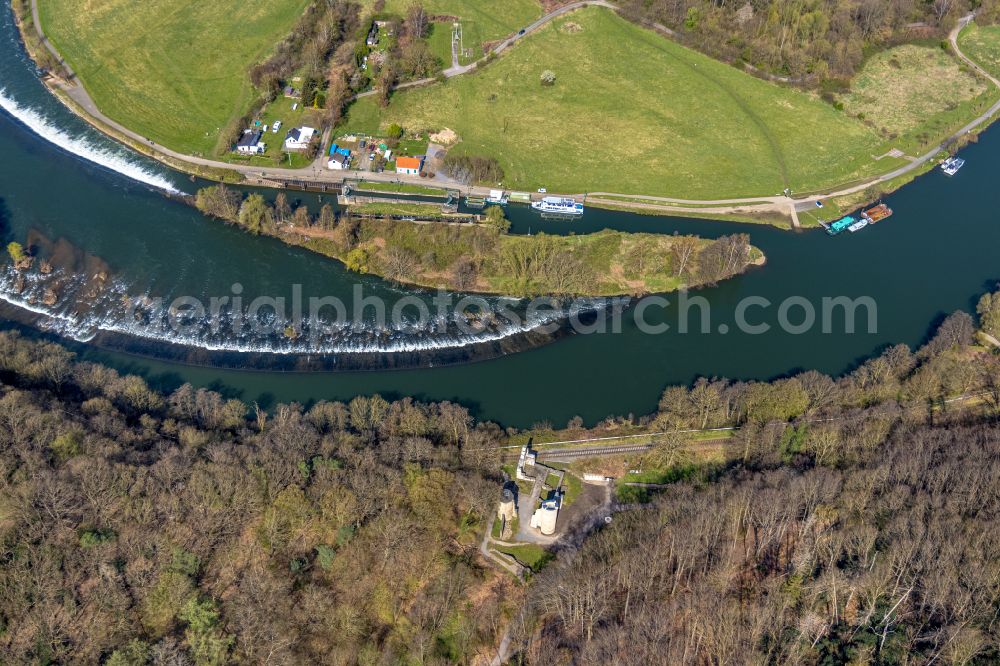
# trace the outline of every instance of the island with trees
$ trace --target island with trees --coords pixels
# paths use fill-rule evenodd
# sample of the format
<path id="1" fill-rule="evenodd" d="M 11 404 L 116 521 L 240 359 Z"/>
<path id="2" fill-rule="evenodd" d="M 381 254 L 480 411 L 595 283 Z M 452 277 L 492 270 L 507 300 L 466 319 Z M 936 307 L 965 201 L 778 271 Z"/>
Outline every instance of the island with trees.
<path id="1" fill-rule="evenodd" d="M 245 196 L 223 184 L 200 189 L 193 203 L 204 213 L 229 222 L 253 234 L 265 234 L 339 260 L 351 271 L 375 274 L 395 282 L 415 286 L 511 296 L 559 295 L 576 296 L 638 295 L 718 283 L 765 261 L 761 251 L 750 245 L 748 234 L 734 234 L 712 241 L 693 236 L 629 233 L 608 230 L 591 234 L 563 236 L 539 234 L 532 236 L 506 234 L 509 225 L 500 206 L 490 206 L 482 223 L 419 222 L 391 219 L 392 208 L 378 208 L 374 213 L 362 215 L 347 210 L 338 216 L 331 205 L 325 204 L 314 217 L 303 204 L 293 210 L 285 193 L 279 191 L 273 204 L 256 192 Z"/>

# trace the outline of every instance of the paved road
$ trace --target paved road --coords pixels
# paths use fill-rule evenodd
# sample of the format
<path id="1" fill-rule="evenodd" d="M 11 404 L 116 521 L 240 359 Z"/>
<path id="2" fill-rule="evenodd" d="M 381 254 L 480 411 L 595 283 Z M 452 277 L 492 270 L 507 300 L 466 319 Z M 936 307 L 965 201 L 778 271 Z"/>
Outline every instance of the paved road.
<path id="1" fill-rule="evenodd" d="M 295 180 L 317 185 L 338 184 L 348 179 L 364 178 L 371 181 L 428 184 L 426 179 L 415 176 L 355 171 L 332 171 L 322 168 L 322 155 L 310 169 L 302 170 L 232 164 L 183 154 L 161 145 L 125 127 L 102 113 L 58 52 L 45 35 L 38 17 L 38 0 L 32 0 L 31 5 L 35 28 L 43 44 L 66 67 L 68 79 L 56 85 L 93 120 L 138 143 L 154 154 L 158 153 L 174 161 L 204 167 L 236 171 L 251 179 L 278 180 Z M 780 196 L 706 200 L 695 200 L 637 194 L 605 193 L 591 193 L 591 200 L 597 203 L 624 205 L 658 211 L 720 214 L 753 211 L 773 211 L 789 215 L 795 224 L 797 207 L 823 199 L 854 194 L 917 170 L 936 157 L 946 145 L 988 122 L 1000 109 L 999 101 L 986 112 L 968 124 L 943 143 L 898 169 L 856 185 L 799 198 Z M 585 6 L 598 6 L 616 10 L 615 6 L 604 0 L 585 0 L 563 6 L 543 16 L 525 28 L 523 34 L 514 35 L 497 45 L 491 53 L 498 54 L 559 16 Z M 949 39 L 958 57 L 980 72 L 1000 89 L 1000 82 L 962 53 L 957 42 L 958 33 L 975 17 L 971 14 L 959 20 Z M 483 196 L 489 193 L 489 188 L 464 186 L 441 177 L 435 184 L 455 187 L 468 194 Z M 662 206 L 656 203 L 632 203 L 600 199 L 601 196 L 634 197 L 663 202 Z M 472 69 L 473 65 L 445 70 L 445 77 L 459 76 Z M 429 84 L 437 79 L 425 79 L 401 84 L 397 89 Z M 585 193 L 568 194 L 564 196 L 589 196 Z M 358 96 L 375 94 L 371 91 Z"/>

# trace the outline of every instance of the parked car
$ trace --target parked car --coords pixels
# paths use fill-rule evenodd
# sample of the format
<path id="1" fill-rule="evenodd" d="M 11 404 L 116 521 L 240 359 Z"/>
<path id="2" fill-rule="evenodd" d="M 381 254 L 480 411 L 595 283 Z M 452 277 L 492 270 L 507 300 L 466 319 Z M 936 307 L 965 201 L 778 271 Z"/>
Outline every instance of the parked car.
<path id="1" fill-rule="evenodd" d="M 282 125 L 282 123 L 279 119 L 272 124 L 272 133 L 277 133 L 280 129 Z"/>
<path id="2" fill-rule="evenodd" d="M 369 155 L 369 159 L 372 160 L 376 159 L 375 158 L 375 154 L 376 153 L 372 152 Z"/>
<path id="3" fill-rule="evenodd" d="M 544 188 L 538 188 L 537 192 L 540 193 L 547 193 L 547 189 L 543 187 Z"/>
<path id="4" fill-rule="evenodd" d="M 361 140 L 360 145 L 360 149 L 362 150 L 366 149 L 367 145 L 367 141 L 365 140 Z"/>

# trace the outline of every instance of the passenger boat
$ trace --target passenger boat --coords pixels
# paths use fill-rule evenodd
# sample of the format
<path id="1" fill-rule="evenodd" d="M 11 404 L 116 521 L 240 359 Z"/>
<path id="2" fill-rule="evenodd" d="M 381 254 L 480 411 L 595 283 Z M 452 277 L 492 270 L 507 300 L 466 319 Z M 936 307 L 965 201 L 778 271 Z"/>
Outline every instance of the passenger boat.
<path id="1" fill-rule="evenodd" d="M 868 226 L 869 222 L 866 218 L 861 218 L 861 219 L 847 227 L 849 232 L 854 233 Z"/>
<path id="2" fill-rule="evenodd" d="M 957 157 L 951 157 L 942 162 L 941 167 L 945 174 L 952 176 L 956 174 L 965 164 L 965 160 Z"/>
<path id="3" fill-rule="evenodd" d="M 862 215 L 871 225 L 888 218 L 893 215 L 893 210 L 885 204 L 880 204 L 863 212 Z"/>
<path id="4" fill-rule="evenodd" d="M 857 222 L 857 219 L 852 216 L 848 215 L 830 224 L 827 228 L 827 233 L 832 236 L 838 235 L 839 234 Z"/>
<path id="5" fill-rule="evenodd" d="M 543 213 L 566 215 L 582 215 L 584 211 L 584 205 L 570 198 L 550 197 L 544 197 L 542 200 L 531 203 L 532 208 Z"/>

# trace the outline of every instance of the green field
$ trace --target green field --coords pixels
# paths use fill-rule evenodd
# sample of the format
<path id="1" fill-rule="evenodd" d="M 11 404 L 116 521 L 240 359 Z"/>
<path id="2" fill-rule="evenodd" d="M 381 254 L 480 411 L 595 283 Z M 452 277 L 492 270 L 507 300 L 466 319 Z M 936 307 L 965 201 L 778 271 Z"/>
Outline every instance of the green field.
<path id="1" fill-rule="evenodd" d="M 659 194 L 695 198 L 774 195 L 787 186 L 798 192 L 858 179 L 903 163 L 897 160 L 874 161 L 885 141 L 877 131 L 811 95 L 756 79 L 632 24 L 603 8 L 586 8 L 555 20 L 479 73 L 452 79 L 441 85 L 397 94 L 387 110 L 380 110 L 372 99 L 362 99 L 350 110 L 350 128 L 372 132 L 394 121 L 409 129 L 452 128 L 462 139 L 456 150 L 497 157 L 505 169 L 508 187 L 580 192 L 598 190 Z M 555 71 L 558 80 L 553 87 L 541 87 L 538 76 L 545 68 Z"/>
<path id="2" fill-rule="evenodd" d="M 496 551 L 510 555 L 515 558 L 518 562 L 536 572 L 545 566 L 554 557 L 552 553 L 540 546 L 531 544 L 524 544 L 526 545 L 497 547 Z"/>
<path id="3" fill-rule="evenodd" d="M 462 27 L 464 48 L 471 51 L 470 57 L 461 57 L 462 64 L 483 57 L 482 44 L 502 39 L 525 27 L 541 16 L 542 11 L 538 0 L 504 0 L 500 2 L 484 2 L 480 0 L 423 0 L 422 5 L 431 15 L 459 17 Z M 450 45 L 451 35 L 451 24 L 446 22 L 434 26 L 431 42 L 435 54 L 443 58 L 446 68 L 451 65 Z M 384 13 L 404 16 L 413 0 L 387 0 Z"/>
<path id="4" fill-rule="evenodd" d="M 941 48 L 908 44 L 878 53 L 866 62 L 864 67 L 852 83 L 850 92 L 840 97 L 846 113 L 874 126 L 887 138 L 895 140 L 893 146 L 912 155 L 920 154 L 988 108 L 997 97 L 996 89 L 955 57 Z"/>
<path id="5" fill-rule="evenodd" d="M 958 41 L 963 53 L 976 62 L 993 76 L 1000 78 L 1000 26 L 979 26 L 973 23 L 962 31 Z"/>
<path id="6" fill-rule="evenodd" d="M 211 154 L 219 147 L 220 133 L 232 119 L 245 113 L 255 96 L 247 74 L 250 67 L 267 56 L 274 46 L 289 32 L 309 0 L 268 0 L 264 2 L 209 2 L 183 0 L 40 0 L 41 22 L 50 39 L 76 72 L 100 109 L 111 118 L 167 147 L 190 154 Z"/>

